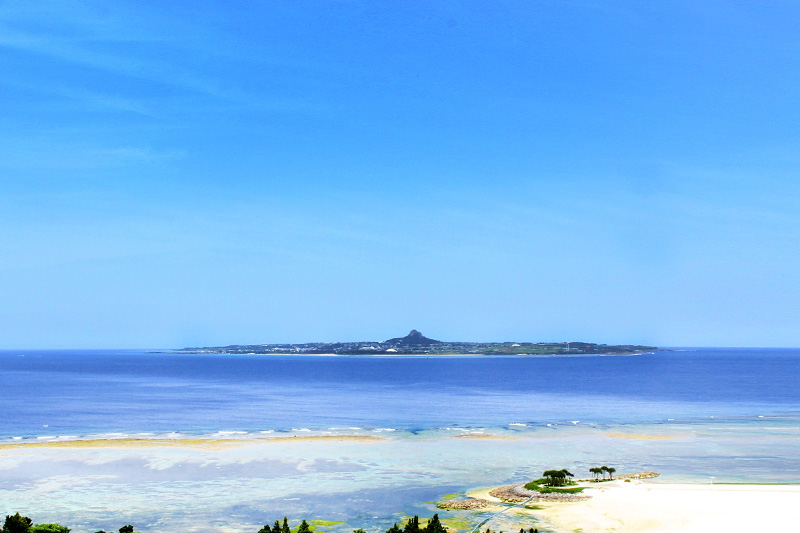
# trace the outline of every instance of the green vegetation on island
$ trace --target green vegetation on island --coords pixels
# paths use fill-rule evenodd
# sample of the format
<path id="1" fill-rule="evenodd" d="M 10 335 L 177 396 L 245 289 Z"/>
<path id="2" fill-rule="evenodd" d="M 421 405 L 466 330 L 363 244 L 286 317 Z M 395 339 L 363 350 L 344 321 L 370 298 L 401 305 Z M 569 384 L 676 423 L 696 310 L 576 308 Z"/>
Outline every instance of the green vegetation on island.
<path id="1" fill-rule="evenodd" d="M 570 479 L 575 476 L 566 469 L 559 470 L 547 470 L 542 473 L 543 477 L 539 479 L 529 482 L 524 485 L 525 489 L 543 494 L 576 494 L 583 492 L 583 487 L 561 488 L 567 486 L 573 486 L 578 484 Z"/>
<path id="2" fill-rule="evenodd" d="M 637 354 L 654 351 L 657 347 L 638 345 L 611 345 L 583 342 L 457 342 L 440 341 L 428 338 L 415 329 L 407 335 L 382 341 L 335 342 L 321 343 L 236 345 L 218 347 L 184 348 L 179 352 L 188 353 L 254 354 L 301 354 L 305 355 L 326 354 L 349 355 L 566 355 L 613 354 L 624 355 Z"/>

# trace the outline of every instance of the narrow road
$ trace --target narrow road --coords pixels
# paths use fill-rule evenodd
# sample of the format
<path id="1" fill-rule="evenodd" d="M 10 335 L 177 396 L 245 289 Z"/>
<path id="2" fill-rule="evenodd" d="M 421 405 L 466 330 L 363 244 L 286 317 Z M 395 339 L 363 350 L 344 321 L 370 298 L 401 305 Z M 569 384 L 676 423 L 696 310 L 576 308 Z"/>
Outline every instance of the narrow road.
<path id="1" fill-rule="evenodd" d="M 532 500 L 538 494 L 534 494 L 526 500 L 517 504 L 511 505 L 502 510 L 498 512 L 493 514 L 486 518 L 474 527 L 471 533 L 475 533 L 484 525 L 496 517 L 507 512 L 512 509 L 526 504 Z"/>

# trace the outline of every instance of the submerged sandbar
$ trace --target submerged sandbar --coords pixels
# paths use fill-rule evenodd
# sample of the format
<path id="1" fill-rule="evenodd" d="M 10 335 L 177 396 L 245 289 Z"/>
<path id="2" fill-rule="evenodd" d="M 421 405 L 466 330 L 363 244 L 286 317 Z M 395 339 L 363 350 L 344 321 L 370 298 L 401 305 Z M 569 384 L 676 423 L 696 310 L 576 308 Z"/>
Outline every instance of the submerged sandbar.
<path id="1" fill-rule="evenodd" d="M 175 447 L 193 447 L 208 448 L 231 447 L 257 443 L 315 441 L 381 442 L 387 440 L 382 437 L 367 435 L 298 435 L 293 436 L 253 437 L 233 439 L 229 438 L 178 438 L 174 439 L 164 438 L 122 438 L 26 441 L 0 444 L 0 450 L 6 449 L 29 448 L 152 448 Z"/>

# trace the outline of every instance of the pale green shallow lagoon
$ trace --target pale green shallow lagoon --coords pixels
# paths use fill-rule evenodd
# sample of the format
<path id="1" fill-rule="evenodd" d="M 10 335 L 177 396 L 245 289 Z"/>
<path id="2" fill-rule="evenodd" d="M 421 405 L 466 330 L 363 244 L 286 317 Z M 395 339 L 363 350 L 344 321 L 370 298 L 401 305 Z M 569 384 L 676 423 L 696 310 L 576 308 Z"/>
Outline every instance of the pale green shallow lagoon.
<path id="1" fill-rule="evenodd" d="M 515 427 L 479 430 L 444 429 L 411 433 L 399 431 L 380 434 L 381 440 L 304 440 L 309 432 L 297 432 L 298 438 L 271 440 L 248 435 L 233 436 L 235 443 L 220 444 L 218 435 L 204 445 L 145 447 L 21 447 L 0 449 L 0 499 L 4 513 L 20 511 L 40 522 L 60 521 L 79 531 L 114 530 L 129 522 L 143 532 L 236 531 L 255 533 L 261 525 L 281 517 L 336 520 L 345 522 L 327 530 L 348 532 L 357 527 L 380 532 L 409 514 L 456 516 L 436 509 L 432 503 L 444 495 L 532 479 L 549 467 L 566 467 L 580 476 L 587 476 L 589 467 L 604 464 L 616 467 L 618 472 L 659 471 L 661 482 L 709 482 L 712 475 L 719 482 L 800 482 L 800 425 L 794 416 L 610 426 Z M 476 523 L 481 519 L 478 513 L 462 512 L 458 515 Z"/>

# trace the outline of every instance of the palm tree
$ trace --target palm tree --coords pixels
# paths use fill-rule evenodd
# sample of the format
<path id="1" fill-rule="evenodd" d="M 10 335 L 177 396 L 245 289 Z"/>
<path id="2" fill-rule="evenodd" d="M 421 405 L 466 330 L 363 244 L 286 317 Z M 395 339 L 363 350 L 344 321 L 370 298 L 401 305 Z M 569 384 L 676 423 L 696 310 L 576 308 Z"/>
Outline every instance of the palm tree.
<path id="1" fill-rule="evenodd" d="M 616 470 L 614 467 L 608 467 L 607 470 L 611 479 L 613 480 L 613 473 L 617 471 Z"/>
<path id="2" fill-rule="evenodd" d="M 596 479 L 600 475 L 601 471 L 601 469 L 597 467 L 593 467 L 589 469 L 589 470 L 592 475 L 592 477 Z"/>
<path id="3" fill-rule="evenodd" d="M 608 467 L 604 465 L 600 467 L 601 472 L 603 475 L 603 479 L 605 479 L 605 473 L 608 472 Z"/>

